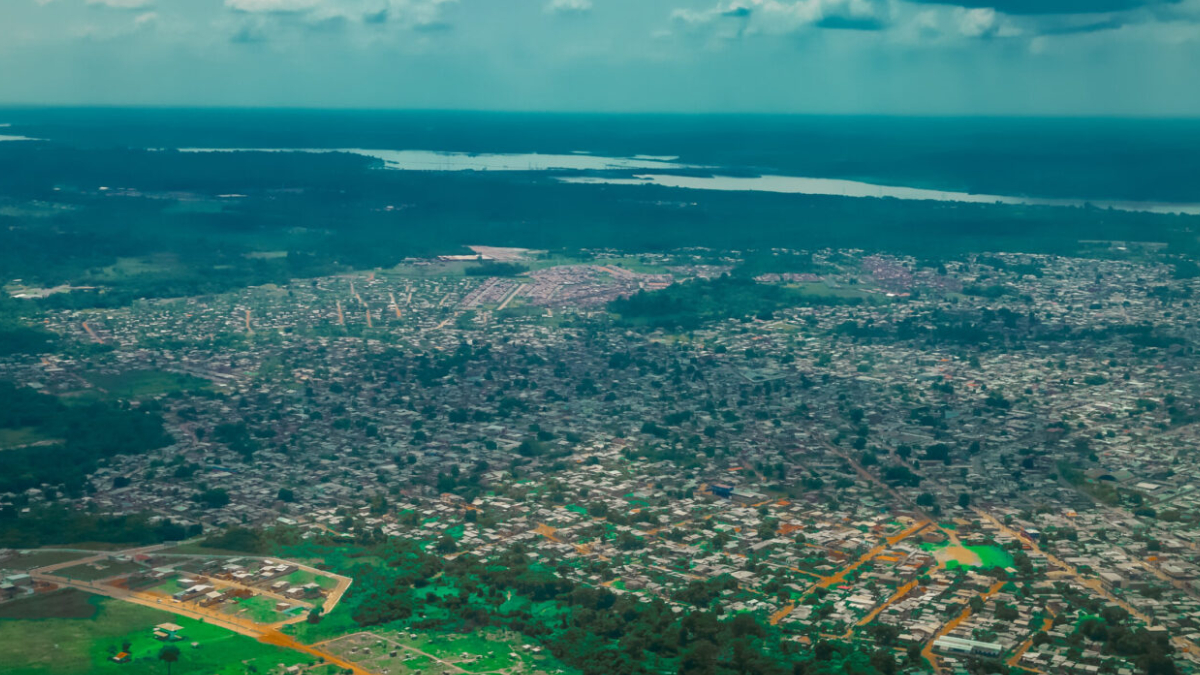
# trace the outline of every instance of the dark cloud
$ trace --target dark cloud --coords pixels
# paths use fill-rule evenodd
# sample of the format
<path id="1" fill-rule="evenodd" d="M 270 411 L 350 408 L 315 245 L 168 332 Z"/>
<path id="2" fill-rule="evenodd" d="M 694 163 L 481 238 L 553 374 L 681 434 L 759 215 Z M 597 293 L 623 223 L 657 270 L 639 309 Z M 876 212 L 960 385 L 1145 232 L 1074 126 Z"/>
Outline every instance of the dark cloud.
<path id="1" fill-rule="evenodd" d="M 839 30 L 877 31 L 885 29 L 888 23 L 877 17 L 860 17 L 832 15 L 823 18 L 814 24 L 819 28 Z"/>
<path id="2" fill-rule="evenodd" d="M 419 23 L 413 26 L 414 31 L 426 33 L 436 33 L 449 31 L 453 29 L 453 24 L 442 21 L 431 21 L 433 22 Z"/>
<path id="3" fill-rule="evenodd" d="M 1047 25 L 1040 28 L 1039 33 L 1043 35 L 1066 35 L 1118 29 L 1127 24 L 1128 22 L 1119 17 L 1114 16 L 1104 19 L 1079 23 L 1065 23 L 1057 25 Z"/>
<path id="4" fill-rule="evenodd" d="M 363 15 L 363 23 L 373 25 L 379 25 L 387 23 L 389 16 L 389 10 L 385 8 L 377 12 L 369 13 Z"/>
<path id="5" fill-rule="evenodd" d="M 732 8 L 726 11 L 722 12 L 722 16 L 737 18 L 748 18 L 752 13 L 751 8 L 743 6 Z"/>
<path id="6" fill-rule="evenodd" d="M 919 4 L 929 4 L 952 5 L 970 8 L 993 8 L 999 12 L 1012 15 L 1090 14 L 1094 14 L 1126 11 L 1180 3 L 1183 0 L 910 0 Z"/>
<path id="7" fill-rule="evenodd" d="M 258 44 L 266 42 L 267 38 L 264 32 L 257 26 L 244 25 L 236 31 L 230 37 L 230 42 L 236 44 Z"/>

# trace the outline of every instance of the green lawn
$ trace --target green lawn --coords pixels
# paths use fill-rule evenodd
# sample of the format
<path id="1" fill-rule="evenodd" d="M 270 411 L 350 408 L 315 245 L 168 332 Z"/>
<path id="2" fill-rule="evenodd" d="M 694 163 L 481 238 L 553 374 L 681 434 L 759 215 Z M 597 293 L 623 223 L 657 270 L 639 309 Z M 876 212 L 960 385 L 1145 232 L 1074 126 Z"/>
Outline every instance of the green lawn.
<path id="1" fill-rule="evenodd" d="M 278 601 L 270 597 L 260 595 L 254 597 L 226 604 L 222 611 L 232 615 L 242 617 L 261 624 L 268 624 L 283 620 L 287 616 L 275 610 L 275 605 Z"/>
<path id="2" fill-rule="evenodd" d="M 103 561 L 98 563 L 79 565 L 59 570 L 56 574 L 75 580 L 90 581 L 123 575 L 146 569 L 135 562 L 125 562 Z"/>
<path id="3" fill-rule="evenodd" d="M 156 656 L 163 645 L 150 635 L 156 624 L 168 622 L 182 625 L 185 639 L 175 644 L 181 648 L 180 660 L 172 668 L 173 675 L 243 675 L 251 665 L 264 674 L 280 663 L 293 664 L 309 663 L 313 657 L 267 645 L 220 628 L 158 610 L 105 598 L 94 597 L 86 601 L 95 607 L 94 617 L 86 618 L 52 618 L 36 620 L 0 619 L 0 670 L 6 675 L 62 675 L 91 674 L 158 675 L 166 670 Z M 108 658 L 129 641 L 134 661 L 126 664 L 114 664 Z M 38 599 L 48 603 L 63 604 L 62 595 L 49 594 Z"/>
<path id="4" fill-rule="evenodd" d="M 337 586 L 337 580 L 328 576 L 315 574 L 305 570 L 298 570 L 282 578 L 295 586 L 301 586 L 315 582 L 320 588 L 328 590 Z"/>
<path id="5" fill-rule="evenodd" d="M 82 619 L 95 617 L 99 607 L 96 601 L 100 597 L 72 589 L 65 589 L 45 594 L 26 597 L 0 604 L 0 619 Z"/>
<path id="6" fill-rule="evenodd" d="M 19 428 L 0 428 L 0 451 L 11 448 L 18 447 L 50 439 L 33 427 L 21 427 Z"/>
<path id="7" fill-rule="evenodd" d="M 86 376 L 93 385 L 104 390 L 111 396 L 124 399 L 136 399 L 152 397 L 171 392 L 203 389 L 209 386 L 208 381 L 188 375 L 149 369 L 134 370 L 116 374 L 101 374 L 93 373 Z"/>
<path id="8" fill-rule="evenodd" d="M 13 569 L 31 569 L 60 563 L 85 557 L 89 554 L 72 552 L 31 550 L 28 554 L 22 555 L 7 559 L 0 563 L 0 568 Z"/>

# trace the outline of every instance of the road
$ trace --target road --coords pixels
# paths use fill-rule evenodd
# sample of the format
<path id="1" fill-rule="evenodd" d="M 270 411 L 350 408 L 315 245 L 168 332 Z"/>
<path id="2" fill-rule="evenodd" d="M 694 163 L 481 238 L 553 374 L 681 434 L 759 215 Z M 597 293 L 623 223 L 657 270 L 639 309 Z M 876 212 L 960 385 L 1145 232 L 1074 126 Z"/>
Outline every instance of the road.
<path id="1" fill-rule="evenodd" d="M 940 674 L 944 672 L 934 651 L 934 643 L 940 638 L 946 635 L 971 616 L 972 612 L 969 602 L 967 603 L 960 614 L 944 624 L 926 643 L 922 651 L 922 655 L 931 665 L 936 673 Z M 998 592 L 1006 582 L 1002 581 L 997 581 L 986 591 L 978 596 L 985 602 Z"/>
<path id="2" fill-rule="evenodd" d="M 306 645 L 279 631 L 285 625 L 306 620 L 305 614 L 270 625 L 259 624 L 193 604 L 179 603 L 166 596 L 112 586 L 100 580 L 90 582 L 75 580 L 56 574 L 60 570 L 122 555 L 133 556 L 153 553 L 160 556 L 163 544 L 119 551 L 102 552 L 88 557 L 45 566 L 31 571 L 31 576 L 35 581 L 78 590 L 156 609 L 221 627 L 264 643 L 304 653 L 348 669 L 356 675 L 374 675 L 358 666 L 316 646 Z M 338 580 L 337 587 L 327 595 L 322 609 L 327 613 L 334 609 L 352 582 L 350 578 L 325 572 L 299 563 L 283 560 L 308 572 L 332 577 Z M 254 592 L 276 597 L 257 588 L 251 588 Z M 185 557 L 210 557 L 199 555 L 188 555 Z"/>
<path id="3" fill-rule="evenodd" d="M 1037 673 L 1042 672 L 1035 669 L 1026 668 L 1019 665 L 1021 659 L 1032 645 L 1037 634 L 1049 631 L 1053 626 L 1055 616 L 1052 611 L 1051 614 L 1043 620 L 1043 624 L 1039 631 L 1026 639 L 1006 662 L 1011 667 L 1017 667 Z"/>
<path id="4" fill-rule="evenodd" d="M 1031 551 L 1043 557 L 1077 583 L 1093 591 L 1107 600 L 1121 607 L 1148 626 L 1157 625 L 1153 619 L 1125 600 L 1111 593 L 1098 579 L 1085 577 L 1074 567 L 1064 561 L 1040 548 L 1036 543 L 1029 540 L 980 508 L 976 507 L 972 509 L 982 518 L 990 522 L 1007 534 L 1029 545 Z M 1182 637 L 1173 637 L 1172 642 L 1183 651 L 1190 654 L 1200 653 L 1200 649 L 1194 642 Z"/>

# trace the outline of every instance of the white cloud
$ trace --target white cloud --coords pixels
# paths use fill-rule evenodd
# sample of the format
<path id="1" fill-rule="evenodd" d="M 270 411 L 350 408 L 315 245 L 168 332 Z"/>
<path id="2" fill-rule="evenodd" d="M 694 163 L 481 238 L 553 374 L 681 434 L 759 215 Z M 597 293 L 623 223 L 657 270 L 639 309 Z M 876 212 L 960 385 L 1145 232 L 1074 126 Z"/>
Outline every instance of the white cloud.
<path id="1" fill-rule="evenodd" d="M 962 36 L 970 38 L 989 38 L 993 37 L 1008 38 L 1017 37 L 1026 33 L 1022 28 L 1012 21 L 1011 18 L 990 8 L 979 8 L 969 9 L 959 8 L 956 10 L 958 31 Z"/>
<path id="2" fill-rule="evenodd" d="M 86 5 L 95 5 L 108 7 L 118 9 L 138 9 L 147 7 L 153 4 L 153 0 L 86 0 Z M 45 2 L 39 1 L 40 4 L 46 4 L 49 0 Z"/>
<path id="3" fill-rule="evenodd" d="M 981 37 L 994 34 L 998 27 L 998 20 L 996 11 L 991 8 L 977 8 L 968 10 L 963 10 L 960 14 L 958 24 L 960 33 L 968 37 Z"/>
<path id="4" fill-rule="evenodd" d="M 253 13 L 279 13 L 302 12 L 312 10 L 323 4 L 324 0 L 225 0 L 226 7 L 238 11 Z"/>
<path id="5" fill-rule="evenodd" d="M 442 7 L 458 0 L 224 0 L 225 7 L 237 14 L 254 16 L 255 21 L 248 29 L 245 23 L 239 24 L 237 41 L 244 41 L 252 33 L 256 41 L 268 40 L 275 29 L 287 26 L 307 25 L 311 27 L 351 26 L 369 24 L 374 27 L 387 26 L 406 28 L 427 28 L 444 26 L 441 16 Z"/>
<path id="6" fill-rule="evenodd" d="M 687 25 L 696 26 L 726 22 L 739 22 L 743 24 L 738 34 L 763 33 L 786 33 L 806 26 L 823 25 L 834 27 L 866 27 L 880 25 L 889 19 L 889 7 L 886 0 L 723 0 L 716 5 L 705 10 L 677 9 L 671 14 L 672 18 Z"/>
<path id="7" fill-rule="evenodd" d="M 593 5 L 591 0 L 550 0 L 545 6 L 545 11 L 549 13 L 582 13 L 590 11 Z"/>

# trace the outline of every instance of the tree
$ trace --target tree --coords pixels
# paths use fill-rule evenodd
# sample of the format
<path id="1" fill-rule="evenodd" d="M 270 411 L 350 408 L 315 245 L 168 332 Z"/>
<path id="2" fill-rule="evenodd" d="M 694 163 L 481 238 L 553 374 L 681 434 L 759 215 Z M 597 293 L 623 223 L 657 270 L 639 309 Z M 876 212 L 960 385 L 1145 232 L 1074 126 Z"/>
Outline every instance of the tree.
<path id="1" fill-rule="evenodd" d="M 967 493 L 961 493 L 958 497 L 958 505 L 963 508 L 968 508 L 971 503 L 971 495 Z"/>
<path id="2" fill-rule="evenodd" d="M 170 675 L 172 664 L 178 662 L 181 653 L 179 648 L 174 645 L 165 645 L 160 651 L 158 656 L 159 660 L 165 662 L 167 665 L 167 673 Z"/>

